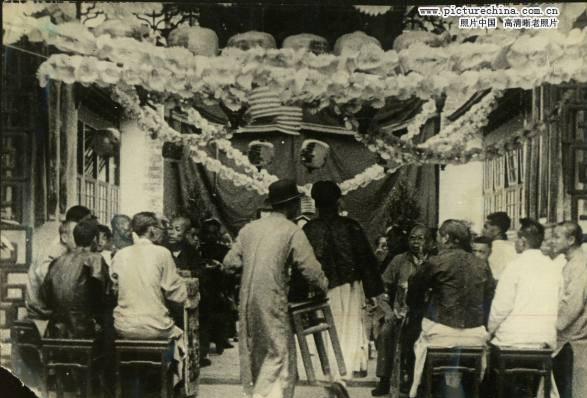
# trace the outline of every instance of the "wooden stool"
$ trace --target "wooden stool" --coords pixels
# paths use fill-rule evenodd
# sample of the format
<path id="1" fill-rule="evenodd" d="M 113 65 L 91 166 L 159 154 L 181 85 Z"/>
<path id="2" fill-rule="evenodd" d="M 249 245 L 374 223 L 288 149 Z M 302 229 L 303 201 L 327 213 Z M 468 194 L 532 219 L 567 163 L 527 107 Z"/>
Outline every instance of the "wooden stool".
<path id="1" fill-rule="evenodd" d="M 96 353 L 94 340 L 86 339 L 43 338 L 41 341 L 41 349 L 43 368 L 43 384 L 44 396 L 48 397 L 49 387 L 49 372 L 54 369 L 56 376 L 56 386 L 57 398 L 64 397 L 63 374 L 67 371 L 72 371 L 82 373 L 84 382 L 84 389 L 79 388 L 81 395 L 89 398 L 93 396 L 93 377 L 98 369 L 95 363 L 100 358 L 94 354 Z"/>
<path id="2" fill-rule="evenodd" d="M 312 301 L 297 303 L 290 303 L 289 310 L 292 320 L 295 333 L 299 344 L 303 362 L 309 382 L 315 383 L 316 379 L 306 339 L 306 336 L 312 334 L 318 351 L 322 369 L 325 375 L 331 375 L 330 365 L 324 341 L 321 332 L 328 331 L 340 375 L 346 375 L 346 368 L 331 310 L 327 299 L 319 301 Z"/>
<path id="3" fill-rule="evenodd" d="M 549 349 L 523 349 L 508 347 L 498 347 L 496 346 L 492 348 L 492 365 L 493 370 L 496 374 L 497 394 L 497 398 L 504 398 L 505 378 L 510 375 L 536 375 L 544 378 L 544 398 L 550 398 L 551 388 L 552 357 L 553 351 Z"/>
<path id="4" fill-rule="evenodd" d="M 116 379 L 115 394 L 116 398 L 122 398 L 122 381 L 121 374 L 122 368 L 135 368 L 144 366 L 159 369 L 161 377 L 161 398 L 172 397 L 172 388 L 168 374 L 167 366 L 168 361 L 166 357 L 172 353 L 173 345 L 173 341 L 163 340 L 115 340 L 115 375 Z"/>
<path id="5" fill-rule="evenodd" d="M 472 347 L 428 347 L 426 357 L 426 363 L 424 371 L 424 396 L 427 398 L 432 398 L 432 386 L 433 376 L 444 375 L 449 372 L 456 372 L 472 374 L 474 379 L 473 384 L 473 391 L 471 397 L 478 398 L 480 395 L 480 385 L 482 377 L 482 361 L 484 353 L 484 347 L 480 346 Z"/>

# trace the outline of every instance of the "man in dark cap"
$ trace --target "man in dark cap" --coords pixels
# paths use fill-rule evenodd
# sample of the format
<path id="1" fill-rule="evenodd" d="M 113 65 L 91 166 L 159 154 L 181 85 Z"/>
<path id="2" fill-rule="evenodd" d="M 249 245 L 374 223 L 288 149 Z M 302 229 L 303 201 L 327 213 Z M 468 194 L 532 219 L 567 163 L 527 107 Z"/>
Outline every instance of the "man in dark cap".
<path id="1" fill-rule="evenodd" d="M 350 218 L 339 215 L 338 203 L 341 196 L 341 191 L 337 184 L 332 181 L 319 181 L 312 186 L 311 196 L 315 201 L 319 216 L 304 226 L 304 230 L 329 281 L 329 290 L 328 294 L 347 369 L 353 372 L 365 374 L 368 357 L 368 337 L 365 332 L 362 313 L 366 302 L 376 298 L 382 300 L 384 290 L 378 263 L 364 231 L 358 222 Z"/>
<path id="2" fill-rule="evenodd" d="M 224 260 L 224 265 L 228 268 L 242 268 L 239 315 L 239 342 L 241 378 L 246 395 L 252 396 L 293 398 L 297 376 L 295 340 L 288 313 L 288 305 L 289 275 L 292 267 L 297 269 L 310 285 L 325 293 L 328 286 L 328 282 L 303 231 L 291 221 L 297 215 L 302 194 L 298 192 L 295 182 L 291 180 L 279 180 L 269 186 L 269 201 L 273 210 L 268 216 L 252 222 L 242 228 L 234 244 Z"/>

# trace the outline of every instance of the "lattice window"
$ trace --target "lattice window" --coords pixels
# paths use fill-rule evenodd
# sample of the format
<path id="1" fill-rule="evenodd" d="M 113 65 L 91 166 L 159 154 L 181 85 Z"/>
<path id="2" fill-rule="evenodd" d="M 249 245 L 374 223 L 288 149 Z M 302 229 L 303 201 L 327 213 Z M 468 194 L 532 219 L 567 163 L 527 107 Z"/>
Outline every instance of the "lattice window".
<path id="1" fill-rule="evenodd" d="M 118 151 L 114 156 L 108 157 L 100 156 L 94 150 L 93 144 L 96 129 L 81 119 L 78 123 L 78 187 L 79 203 L 91 209 L 102 224 L 109 225 L 112 216 L 118 212 L 119 204 L 119 181 L 120 159 Z"/>

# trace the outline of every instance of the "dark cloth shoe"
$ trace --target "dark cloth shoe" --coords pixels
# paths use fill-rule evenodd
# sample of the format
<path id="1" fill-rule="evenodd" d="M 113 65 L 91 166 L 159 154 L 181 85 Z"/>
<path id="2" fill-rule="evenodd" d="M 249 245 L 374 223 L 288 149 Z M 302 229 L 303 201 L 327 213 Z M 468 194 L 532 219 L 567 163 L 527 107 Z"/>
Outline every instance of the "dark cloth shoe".
<path id="1" fill-rule="evenodd" d="M 371 391 L 371 395 L 375 397 L 388 395 L 390 390 L 390 383 L 388 379 L 379 379 L 381 380 L 377 383 L 376 388 Z"/>
<path id="2" fill-rule="evenodd" d="M 211 360 L 207 358 L 203 358 L 201 359 L 200 360 L 200 367 L 206 367 L 211 365 Z"/>

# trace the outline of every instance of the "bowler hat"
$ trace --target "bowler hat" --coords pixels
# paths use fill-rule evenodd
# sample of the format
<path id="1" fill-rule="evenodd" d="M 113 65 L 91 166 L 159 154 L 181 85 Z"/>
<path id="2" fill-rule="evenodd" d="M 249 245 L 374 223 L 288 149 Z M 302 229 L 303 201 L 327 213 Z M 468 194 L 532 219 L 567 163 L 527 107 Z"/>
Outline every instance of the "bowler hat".
<path id="1" fill-rule="evenodd" d="M 341 196 L 341 191 L 337 184 L 332 181 L 329 180 L 325 181 L 319 181 L 313 184 L 311 191 L 311 196 L 317 204 L 330 204 L 335 203 Z"/>
<path id="2" fill-rule="evenodd" d="M 279 180 L 271 184 L 269 188 L 268 202 L 273 206 L 280 204 L 282 204 L 301 197 L 303 194 L 298 191 L 295 181 L 288 179 L 282 179 L 284 180 Z"/>

